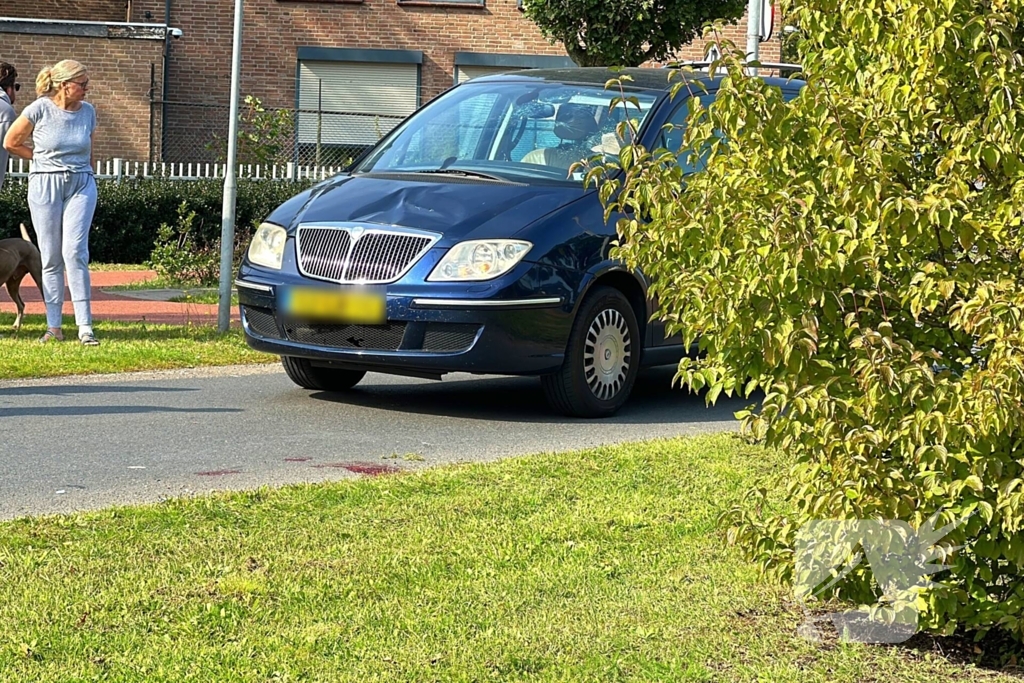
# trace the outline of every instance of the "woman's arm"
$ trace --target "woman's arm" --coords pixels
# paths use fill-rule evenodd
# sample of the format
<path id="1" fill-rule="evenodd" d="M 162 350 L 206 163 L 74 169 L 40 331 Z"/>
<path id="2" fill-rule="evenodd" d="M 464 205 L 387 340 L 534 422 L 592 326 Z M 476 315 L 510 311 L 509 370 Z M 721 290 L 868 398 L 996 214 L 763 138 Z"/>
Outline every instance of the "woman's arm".
<path id="1" fill-rule="evenodd" d="M 19 157 L 30 160 L 33 158 L 33 149 L 25 145 L 25 143 L 32 133 L 34 126 L 31 121 L 22 115 L 17 118 L 8 131 L 3 140 L 3 147 L 12 154 Z"/>

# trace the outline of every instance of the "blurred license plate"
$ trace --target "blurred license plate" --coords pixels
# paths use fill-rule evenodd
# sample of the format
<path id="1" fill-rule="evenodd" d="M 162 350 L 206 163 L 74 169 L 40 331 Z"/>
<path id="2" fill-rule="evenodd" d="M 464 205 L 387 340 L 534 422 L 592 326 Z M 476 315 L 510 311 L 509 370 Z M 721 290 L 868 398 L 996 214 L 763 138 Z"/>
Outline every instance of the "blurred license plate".
<path id="1" fill-rule="evenodd" d="M 383 292 L 378 290 L 362 289 L 330 290 L 315 288 L 296 287 L 283 290 L 281 306 L 284 312 L 290 316 L 314 320 L 361 324 L 382 324 L 386 322 L 386 300 Z"/>

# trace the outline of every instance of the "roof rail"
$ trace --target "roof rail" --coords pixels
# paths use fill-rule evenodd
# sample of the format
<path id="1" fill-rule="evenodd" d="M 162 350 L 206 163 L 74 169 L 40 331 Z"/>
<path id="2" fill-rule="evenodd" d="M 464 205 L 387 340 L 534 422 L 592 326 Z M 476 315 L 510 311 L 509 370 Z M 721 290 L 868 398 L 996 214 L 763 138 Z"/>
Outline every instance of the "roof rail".
<path id="1" fill-rule="evenodd" d="M 802 65 L 792 63 L 772 62 L 758 62 L 758 68 L 767 69 L 789 69 L 803 71 Z M 697 61 L 688 60 L 686 61 L 668 63 L 664 68 L 676 68 L 688 66 L 699 67 L 709 67 L 714 62 L 705 60 Z"/>

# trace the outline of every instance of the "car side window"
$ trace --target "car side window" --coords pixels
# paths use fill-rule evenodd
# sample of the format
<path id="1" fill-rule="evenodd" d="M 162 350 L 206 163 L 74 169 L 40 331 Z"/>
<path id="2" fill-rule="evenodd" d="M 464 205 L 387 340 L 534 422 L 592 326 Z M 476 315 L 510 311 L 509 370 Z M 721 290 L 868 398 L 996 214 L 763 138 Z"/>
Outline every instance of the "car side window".
<path id="1" fill-rule="evenodd" d="M 683 135 L 691 109 L 691 101 L 698 98 L 704 107 L 708 107 L 715 99 L 716 93 L 708 93 L 701 95 L 688 97 L 678 105 L 666 122 L 666 126 L 662 131 L 658 145 L 677 153 L 682 144 Z"/>
<path id="2" fill-rule="evenodd" d="M 694 99 L 699 99 L 704 108 L 709 107 L 716 97 L 716 93 L 713 92 L 689 97 L 679 104 L 669 118 L 659 137 L 657 145 L 675 153 L 679 163 L 685 173 L 692 173 L 704 166 L 701 159 L 688 159 L 683 157 L 692 156 L 686 153 L 680 154 L 680 150 L 686 125 L 691 109 L 691 104 Z M 798 96 L 800 89 L 784 88 L 782 92 L 784 101 L 788 102 Z"/>
<path id="3" fill-rule="evenodd" d="M 699 169 L 700 165 L 699 160 L 691 160 L 684 158 L 690 155 L 680 153 L 687 120 L 691 111 L 691 102 L 697 98 L 706 109 L 714 100 L 717 93 L 712 92 L 688 97 L 676 107 L 663 128 L 658 140 L 657 146 L 662 147 L 676 154 L 680 165 L 685 173 L 690 173 Z"/>

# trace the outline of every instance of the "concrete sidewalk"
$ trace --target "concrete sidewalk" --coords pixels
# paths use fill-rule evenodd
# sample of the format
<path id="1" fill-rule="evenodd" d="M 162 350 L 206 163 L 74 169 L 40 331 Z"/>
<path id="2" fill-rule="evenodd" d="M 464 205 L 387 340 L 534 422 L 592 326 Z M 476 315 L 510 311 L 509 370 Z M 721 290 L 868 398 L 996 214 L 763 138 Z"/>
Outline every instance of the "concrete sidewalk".
<path id="1" fill-rule="evenodd" d="M 180 303 L 147 299 L 103 290 L 107 288 L 153 280 L 158 276 L 152 270 L 134 270 L 129 271 L 103 271 L 91 273 L 92 297 L 92 311 L 94 320 L 99 323 L 105 320 L 130 321 L 180 325 L 217 325 L 218 307 L 214 304 Z M 26 276 L 21 285 L 21 294 L 26 303 L 26 314 L 44 314 L 45 310 L 40 293 L 30 276 Z M 13 313 L 15 308 L 4 288 L 0 297 L 0 312 Z M 65 302 L 63 311 L 65 315 L 74 315 L 70 292 L 65 288 Z M 231 312 L 232 326 L 239 326 L 238 307 L 234 306 Z"/>

